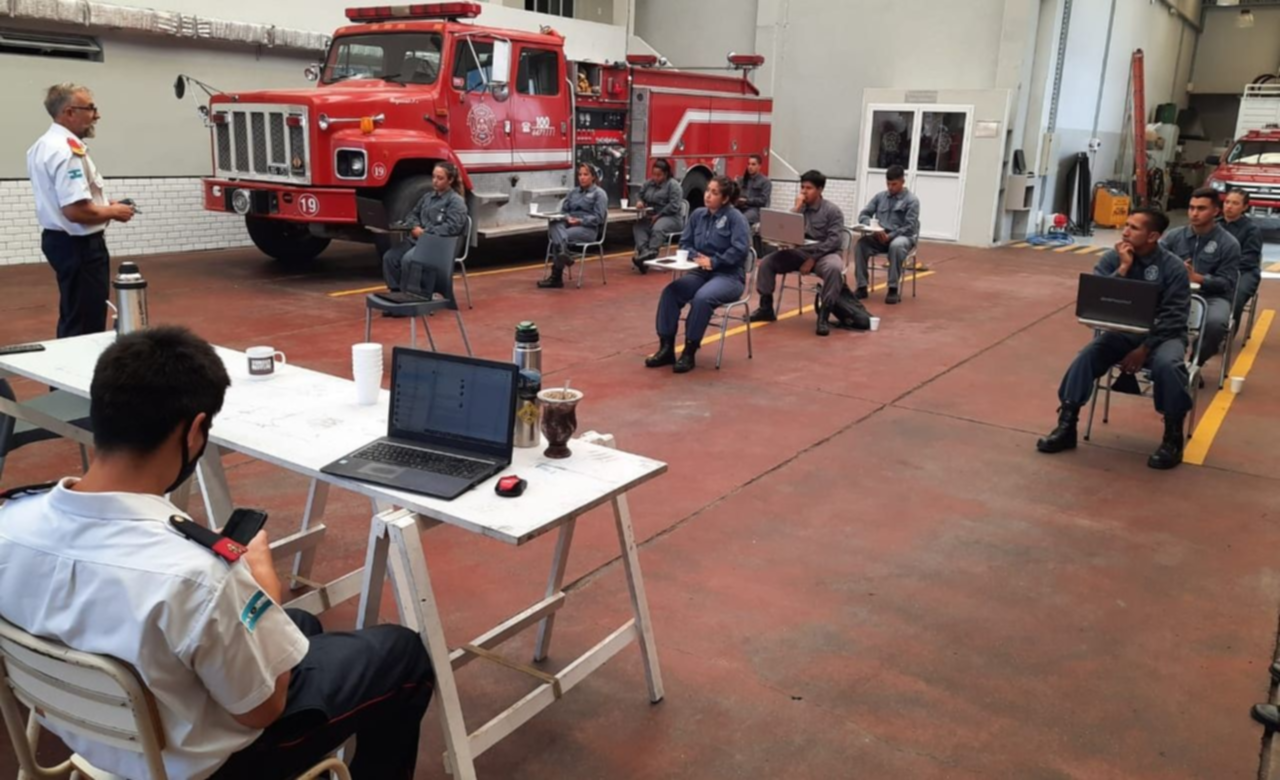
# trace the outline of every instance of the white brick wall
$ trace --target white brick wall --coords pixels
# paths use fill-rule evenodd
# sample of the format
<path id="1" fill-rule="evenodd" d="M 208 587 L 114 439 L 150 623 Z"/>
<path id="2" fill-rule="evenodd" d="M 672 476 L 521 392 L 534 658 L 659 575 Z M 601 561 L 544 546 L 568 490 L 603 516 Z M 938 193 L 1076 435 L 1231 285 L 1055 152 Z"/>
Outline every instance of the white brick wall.
<path id="1" fill-rule="evenodd" d="M 828 178 L 826 186 L 823 192 L 824 198 L 836 204 L 844 214 L 846 224 L 852 224 L 864 205 L 856 203 L 858 192 L 856 181 L 852 179 Z M 771 209 L 791 209 L 798 197 L 800 182 L 796 180 L 784 180 L 774 179 L 771 200 Z"/>
<path id="2" fill-rule="evenodd" d="M 143 211 L 127 224 L 113 223 L 108 230 L 108 245 L 113 256 L 124 256 L 225 248 L 251 245 L 242 217 L 203 210 L 200 179 L 196 177 L 175 178 L 107 179 L 107 194 L 113 199 L 132 198 Z M 44 262 L 40 247 L 40 229 L 36 221 L 34 199 L 30 184 L 25 180 L 0 180 L 0 265 Z"/>

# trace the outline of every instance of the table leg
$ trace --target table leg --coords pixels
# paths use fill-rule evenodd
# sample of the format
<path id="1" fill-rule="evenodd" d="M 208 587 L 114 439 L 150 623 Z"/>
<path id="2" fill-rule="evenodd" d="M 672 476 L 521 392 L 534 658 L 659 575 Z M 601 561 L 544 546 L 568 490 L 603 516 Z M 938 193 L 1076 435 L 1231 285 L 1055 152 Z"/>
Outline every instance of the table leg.
<path id="1" fill-rule="evenodd" d="M 415 613 L 420 632 L 432 661 L 444 735 L 453 777 L 457 780 L 476 780 L 472 748 L 465 724 L 446 641 L 429 575 L 417 519 L 411 514 L 406 513 L 384 521 L 391 546 L 391 555 L 399 559 L 393 571 L 406 578 L 396 587 L 411 598 L 403 604 L 405 611 Z"/>
<path id="2" fill-rule="evenodd" d="M 371 523 L 364 570 L 364 580 L 361 592 L 356 622 L 356 629 L 371 627 L 378 624 L 378 618 L 387 568 L 387 559 L 389 543 L 385 514 L 374 514 Z"/>
<path id="3" fill-rule="evenodd" d="M 209 444 L 197 465 L 197 475 L 206 510 L 208 524 L 214 530 L 220 529 L 229 519 L 233 509 L 228 483 L 222 461 L 223 451 L 218 445 Z"/>
<path id="4" fill-rule="evenodd" d="M 570 520 L 560 527 L 546 593 L 548 599 L 560 592 L 563 586 L 571 544 L 575 528 L 576 520 Z M 543 662 L 547 657 L 555 620 L 555 611 L 543 618 L 539 625 L 533 658 L 534 662 Z"/>
<path id="5" fill-rule="evenodd" d="M 612 502 L 626 577 L 638 630 L 638 635 L 651 702 L 656 703 L 664 699 L 664 691 L 651 619 L 626 495 L 622 494 L 614 498 Z"/>
<path id="6" fill-rule="evenodd" d="M 305 511 L 303 516 L 300 530 L 304 532 L 321 519 L 326 511 L 329 488 L 329 483 L 312 478 L 309 488 Z M 296 554 L 292 570 L 295 577 L 311 578 L 316 552 L 316 547 L 311 547 Z M 304 586 L 295 579 L 291 585 L 294 590 Z"/>

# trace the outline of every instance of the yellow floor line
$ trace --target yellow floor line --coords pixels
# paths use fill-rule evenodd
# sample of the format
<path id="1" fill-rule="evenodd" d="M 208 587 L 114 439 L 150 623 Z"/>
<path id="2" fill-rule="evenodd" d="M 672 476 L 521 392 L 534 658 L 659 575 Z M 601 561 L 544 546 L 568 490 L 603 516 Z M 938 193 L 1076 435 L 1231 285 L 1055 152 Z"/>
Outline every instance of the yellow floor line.
<path id="1" fill-rule="evenodd" d="M 744 333 L 750 328 L 757 329 L 767 326 L 771 322 L 756 322 L 749 325 L 741 325 L 728 329 L 725 334 L 726 338 Z M 798 309 L 794 309 L 778 315 L 777 321 L 781 321 L 812 312 L 814 308 L 811 304 Z M 705 336 L 699 347 L 706 347 L 719 342 L 720 334 L 716 331 L 714 334 Z M 875 292 L 886 289 L 888 285 L 887 281 L 869 288 L 869 292 Z M 920 271 L 917 275 L 918 280 L 929 276 L 934 275 L 937 271 Z M 683 343 L 676 348 L 677 355 L 683 351 Z"/>
<path id="2" fill-rule="evenodd" d="M 1197 424 L 1193 435 L 1184 451 L 1184 462 L 1196 465 L 1203 465 L 1214 440 L 1222 425 L 1235 397 L 1227 386 L 1217 392 L 1209 406 Z M 1228 374 L 1229 377 L 1239 376 L 1244 377 L 1249 373 L 1260 350 L 1275 314 L 1275 310 L 1265 310 L 1259 317 L 1248 343 L 1235 360 Z"/>
<path id="3" fill-rule="evenodd" d="M 1280 272 L 1280 262 L 1276 262 L 1278 263 L 1273 263 L 1267 266 L 1264 270 L 1271 272 Z"/>
<path id="4" fill-rule="evenodd" d="M 1053 247 L 1049 245 L 1039 245 L 1031 247 L 1031 248 L 1037 251 L 1045 251 Z"/>
<path id="5" fill-rule="evenodd" d="M 472 278 L 513 273 L 544 268 L 544 263 L 531 264 L 481 271 L 470 272 L 467 277 Z M 347 290 L 328 293 L 328 297 L 334 298 L 386 291 L 386 285 L 380 285 L 352 290 Z M 634 251 L 624 251 L 604 255 L 605 259 L 614 259 L 634 256 Z M 588 262 L 599 260 L 598 256 L 586 258 Z M 455 278 L 460 278 L 460 274 L 455 274 Z"/>
<path id="6" fill-rule="evenodd" d="M 1110 247 L 1099 247 L 1094 250 L 1094 254 L 1101 255 L 1105 253 Z"/>
<path id="7" fill-rule="evenodd" d="M 1079 247 L 1073 244 L 1069 244 L 1064 246 L 1053 249 L 1052 251 L 1056 253 L 1062 253 L 1078 251 Z"/>
<path id="8" fill-rule="evenodd" d="M 1086 245 L 1076 249 L 1076 254 L 1087 254 L 1095 252 L 1097 248 L 1090 245 Z"/>
<path id="9" fill-rule="evenodd" d="M 1027 242 L 1023 241 L 1021 242 L 1014 243 L 1009 246 L 1012 248 L 1026 248 L 1031 245 Z"/>

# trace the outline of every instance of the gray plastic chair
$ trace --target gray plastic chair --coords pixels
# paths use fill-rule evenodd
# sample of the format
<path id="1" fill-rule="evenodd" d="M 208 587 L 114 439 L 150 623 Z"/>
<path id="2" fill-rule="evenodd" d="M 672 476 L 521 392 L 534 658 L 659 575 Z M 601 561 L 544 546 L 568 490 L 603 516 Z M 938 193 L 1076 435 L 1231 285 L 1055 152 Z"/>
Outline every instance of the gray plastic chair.
<path id="1" fill-rule="evenodd" d="M 87 432 L 91 431 L 88 400 L 62 391 L 53 391 L 23 402 L 21 406 L 81 429 Z M 2 477 L 7 456 L 17 449 L 36 442 L 60 438 L 59 434 L 39 427 L 28 422 L 0 413 L 0 477 Z M 12 388 L 6 380 L 0 378 L 0 397 L 16 403 L 16 398 Z M 83 468 L 87 471 L 88 465 L 87 449 L 81 442 L 79 446 Z"/>
<path id="2" fill-rule="evenodd" d="M 467 214 L 465 227 L 460 246 L 461 254 L 456 258 L 455 263 L 461 271 L 462 279 L 464 283 L 464 289 L 469 309 L 473 309 L 466 266 L 466 262 L 469 256 L 473 222 L 471 216 Z"/>
<path id="3" fill-rule="evenodd" d="M 1191 395 L 1192 403 L 1187 422 L 1186 439 L 1190 439 L 1194 431 L 1201 374 L 1200 357 L 1208 303 L 1199 295 L 1192 295 L 1188 323 L 1188 353 L 1185 361 L 1188 372 L 1188 391 Z M 1100 391 L 1105 394 L 1103 424 L 1108 424 L 1111 395 L 1111 385 L 1119 375 L 1119 364 L 1110 367 L 1105 375 L 1095 381 L 1084 439 L 1089 441 L 1098 397 Z M 1152 389 L 1149 370 L 1144 369 L 1137 374 L 1144 397 L 1149 395 Z"/>
<path id="4" fill-rule="evenodd" d="M 465 243 L 468 238 L 452 239 L 434 236 L 422 236 L 417 247 L 429 250 L 426 262 L 406 259 L 403 274 L 404 293 L 374 293 L 366 295 L 365 342 L 371 341 L 372 312 L 376 310 L 409 319 L 411 348 L 416 348 L 416 322 L 421 318 L 432 352 L 437 350 L 428 320 L 435 312 L 448 310 L 454 313 L 467 354 L 473 354 L 453 289 L 453 262 L 450 258 L 456 256 L 456 247 L 444 244 L 450 241 L 459 240 Z M 424 289 L 423 274 L 428 261 L 437 268 L 436 287 L 431 290 Z M 432 297 L 437 292 L 444 297 L 438 298 Z"/>

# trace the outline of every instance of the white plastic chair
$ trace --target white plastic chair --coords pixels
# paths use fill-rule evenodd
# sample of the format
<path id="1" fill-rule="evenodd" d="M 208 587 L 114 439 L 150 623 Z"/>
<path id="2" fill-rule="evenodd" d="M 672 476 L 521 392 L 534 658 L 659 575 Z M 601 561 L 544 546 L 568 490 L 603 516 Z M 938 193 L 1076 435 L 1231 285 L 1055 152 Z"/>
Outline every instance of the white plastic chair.
<path id="1" fill-rule="evenodd" d="M 0 618 L 0 708 L 18 760 L 20 775 L 42 780 L 66 777 L 94 780 L 126 780 L 95 767 L 77 754 L 55 767 L 42 767 L 35 761 L 35 749 L 42 724 L 120 749 L 142 754 L 151 780 L 168 780 L 162 757 L 165 741 L 154 699 L 132 668 L 112 658 L 72 650 L 56 642 L 38 638 Z M 351 780 L 345 762 L 329 756 L 295 779 L 311 780 L 328 771 L 340 780 Z M 31 711 L 24 728 L 19 702 Z"/>
<path id="2" fill-rule="evenodd" d="M 1207 311 L 1207 304 L 1204 298 L 1198 295 L 1192 295 L 1188 323 L 1188 335 L 1189 347 L 1185 361 L 1188 372 L 1188 382 L 1187 389 L 1192 399 L 1191 409 L 1188 415 L 1186 438 L 1190 439 L 1195 427 L 1196 411 L 1201 370 L 1199 359 L 1203 340 L 1203 333 Z M 1105 375 L 1095 381 L 1084 440 L 1089 441 L 1099 392 L 1105 392 L 1103 424 L 1108 424 L 1111 396 L 1111 385 L 1119 375 L 1119 364 L 1110 367 Z M 1150 372 L 1144 368 L 1137 376 L 1144 396 L 1151 392 Z"/>

